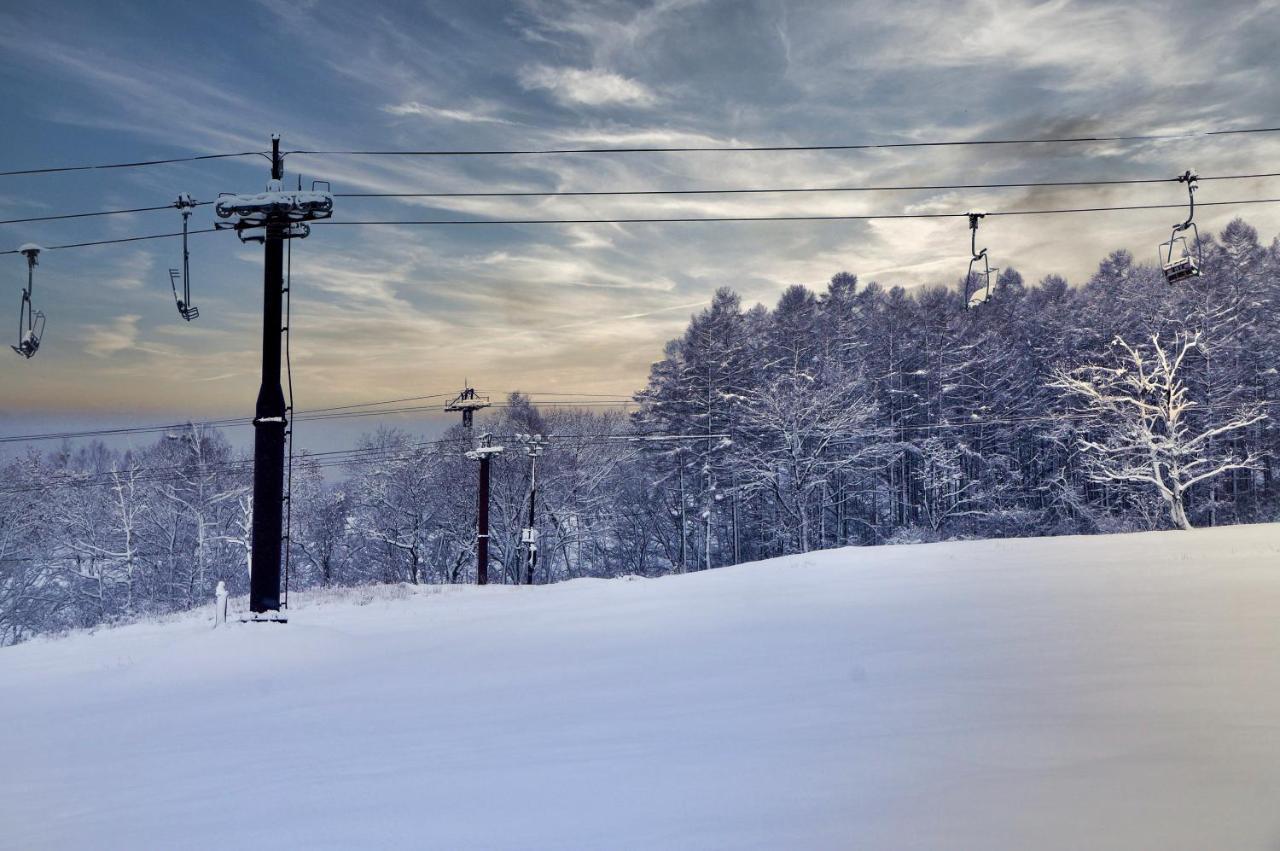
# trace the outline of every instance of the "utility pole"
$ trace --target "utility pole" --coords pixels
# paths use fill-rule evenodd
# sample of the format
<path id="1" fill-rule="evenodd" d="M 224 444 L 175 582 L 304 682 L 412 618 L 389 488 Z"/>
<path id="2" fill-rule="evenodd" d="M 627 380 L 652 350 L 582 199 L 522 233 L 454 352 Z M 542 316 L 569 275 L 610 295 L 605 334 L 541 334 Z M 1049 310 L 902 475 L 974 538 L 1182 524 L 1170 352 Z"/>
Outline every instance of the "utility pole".
<path id="1" fill-rule="evenodd" d="M 264 283 L 261 381 L 253 421 L 255 430 L 250 609 L 256 619 L 279 620 L 284 489 L 285 445 L 288 413 L 281 384 L 281 351 L 284 285 L 283 240 L 306 237 L 311 231 L 306 222 L 332 216 L 333 197 L 329 191 L 283 192 L 284 157 L 280 150 L 280 136 L 272 134 L 271 177 L 266 193 L 247 195 L 223 195 L 216 201 L 215 212 L 220 219 L 236 218 L 235 223 L 217 223 L 217 227 L 234 228 L 242 242 L 261 242 L 264 247 Z M 261 234 L 246 236 L 246 232 L 261 230 Z"/>
<path id="2" fill-rule="evenodd" d="M 504 447 L 490 445 L 491 435 L 486 433 L 480 436 L 479 445 L 465 454 L 468 458 L 479 461 L 477 527 L 477 585 L 486 585 L 488 581 L 489 508 L 490 459 L 504 451 Z"/>
<path id="3" fill-rule="evenodd" d="M 527 566 L 522 584 L 530 585 L 534 584 L 537 561 L 538 545 L 538 532 L 536 524 L 537 460 L 542 453 L 547 440 L 540 434 L 523 434 L 516 437 L 525 443 L 526 453 L 531 460 L 528 524 L 522 531 L 522 542 L 527 548 Z"/>

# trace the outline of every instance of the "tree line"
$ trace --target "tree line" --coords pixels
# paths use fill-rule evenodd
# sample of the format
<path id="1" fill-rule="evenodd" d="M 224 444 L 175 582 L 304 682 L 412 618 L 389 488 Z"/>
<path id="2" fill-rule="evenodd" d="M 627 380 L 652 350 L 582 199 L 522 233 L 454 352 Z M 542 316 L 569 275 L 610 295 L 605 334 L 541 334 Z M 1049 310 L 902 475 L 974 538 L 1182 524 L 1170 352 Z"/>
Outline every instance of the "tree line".
<path id="1" fill-rule="evenodd" d="M 549 442 L 538 464 L 539 581 L 689 571 L 821 548 L 966 538 L 1108 532 L 1270 520 L 1276 516 L 1274 401 L 1279 390 L 1280 241 L 1263 246 L 1255 230 L 1238 219 L 1204 243 L 1204 275 L 1171 287 L 1157 268 L 1116 250 L 1078 287 L 1053 274 L 1030 286 L 1014 268 L 1001 271 L 990 302 L 965 310 L 974 281 L 906 290 L 838 273 L 820 291 L 790 286 L 773 307 L 745 306 L 731 287 L 722 287 L 655 364 L 632 412 L 538 407 L 520 393 L 476 423 L 507 449 L 492 462 L 491 581 L 518 583 L 526 562 L 520 533 L 527 520 L 530 462 L 515 434 L 543 434 Z M 141 450 L 115 451 L 100 444 L 21 454 L 0 466 L 0 644 L 40 633 L 174 611 L 205 603 L 219 579 L 234 593 L 247 590 L 252 524 L 251 465 L 214 429 L 191 425 Z M 474 581 L 476 464 L 464 456 L 475 439 L 457 425 L 437 441 L 420 442 L 389 427 L 368 434 L 340 463 L 304 453 L 295 461 L 288 550 L 291 588 L 372 583 L 462 583 Z"/>

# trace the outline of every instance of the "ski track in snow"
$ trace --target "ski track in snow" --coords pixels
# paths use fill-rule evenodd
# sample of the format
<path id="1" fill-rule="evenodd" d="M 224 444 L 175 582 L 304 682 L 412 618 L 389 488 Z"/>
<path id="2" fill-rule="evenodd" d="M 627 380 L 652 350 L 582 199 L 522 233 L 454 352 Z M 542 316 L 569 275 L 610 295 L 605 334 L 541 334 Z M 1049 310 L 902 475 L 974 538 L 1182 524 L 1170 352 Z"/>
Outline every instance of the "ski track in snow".
<path id="1" fill-rule="evenodd" d="M 163 623 L 141 624 L 0 649 L 0 848 L 443 848 L 1275 849 L 1280 846 L 1280 524 L 1181 532 L 843 549 L 655 580 L 581 580 L 550 587 L 415 589 L 405 594 L 354 591 L 319 601 L 297 592 L 291 623 L 210 629 L 213 608 Z"/>

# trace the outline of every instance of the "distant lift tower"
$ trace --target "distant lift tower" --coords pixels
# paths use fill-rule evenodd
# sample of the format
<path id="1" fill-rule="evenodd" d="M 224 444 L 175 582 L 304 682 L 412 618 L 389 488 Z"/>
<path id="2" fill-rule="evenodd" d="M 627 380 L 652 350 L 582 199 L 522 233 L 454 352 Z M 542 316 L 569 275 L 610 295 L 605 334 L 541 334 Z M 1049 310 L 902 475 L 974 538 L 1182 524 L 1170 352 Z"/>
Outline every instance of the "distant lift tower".
<path id="1" fill-rule="evenodd" d="M 479 396 L 474 388 L 467 386 L 454 399 L 445 405 L 444 410 L 448 412 L 462 412 L 462 426 L 470 431 L 473 426 L 474 411 L 491 406 L 488 397 Z"/>

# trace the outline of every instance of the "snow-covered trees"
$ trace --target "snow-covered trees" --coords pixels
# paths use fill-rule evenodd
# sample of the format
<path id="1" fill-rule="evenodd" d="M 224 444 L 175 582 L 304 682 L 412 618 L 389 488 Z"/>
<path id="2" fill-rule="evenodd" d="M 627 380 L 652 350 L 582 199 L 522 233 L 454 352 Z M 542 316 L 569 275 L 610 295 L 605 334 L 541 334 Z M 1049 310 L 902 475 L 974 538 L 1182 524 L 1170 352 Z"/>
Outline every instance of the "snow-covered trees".
<path id="1" fill-rule="evenodd" d="M 1091 478 L 1100 482 L 1136 483 L 1153 486 L 1167 506 L 1172 524 L 1180 528 L 1191 529 L 1184 502 L 1186 492 L 1198 483 L 1209 481 L 1229 471 L 1255 469 L 1256 455 L 1239 456 L 1222 440 L 1262 420 L 1267 414 L 1256 406 L 1241 407 L 1224 416 L 1212 409 L 1207 417 L 1195 417 L 1201 405 L 1190 398 L 1182 373 L 1189 354 L 1199 348 L 1200 336 L 1180 335 L 1166 344 L 1155 335 L 1147 345 L 1134 346 L 1117 336 L 1113 345 L 1121 355 L 1104 365 L 1093 364 L 1056 372 L 1053 385 L 1083 400 L 1089 411 L 1097 416 L 1098 436 L 1081 438 Z"/>
<path id="2" fill-rule="evenodd" d="M 515 393 L 475 422 L 510 448 L 492 462 L 490 581 L 517 582 L 525 559 L 519 531 L 527 523 L 530 463 L 513 436 L 538 432 L 549 439 L 538 466 L 539 580 L 696 570 L 785 553 L 849 544 L 960 537 L 1074 533 L 1275 519 L 1280 512 L 1280 486 L 1274 468 L 1280 433 L 1270 408 L 1280 397 L 1280 243 L 1263 246 L 1253 228 L 1238 220 L 1206 242 L 1204 276 L 1175 287 L 1124 250 L 1109 254 L 1081 287 L 1052 274 L 1032 286 L 1010 267 L 1001 271 L 992 301 L 967 312 L 957 286 L 904 290 L 840 272 L 821 291 L 789 286 L 773 307 L 749 306 L 723 286 L 654 363 L 633 414 L 596 408 L 540 410 L 527 396 Z M 0 644 L 41 632 L 205 603 L 219 579 L 236 595 L 247 587 L 252 526 L 249 463 L 212 430 L 189 427 L 129 453 L 94 445 L 12 457 L 0 463 Z M 476 468 L 464 455 L 471 439 L 456 425 L 437 440 L 420 442 L 392 429 L 372 433 L 339 465 L 303 455 L 296 459 L 290 544 L 292 587 L 377 582 L 455 583 L 475 578 Z"/>
<path id="3" fill-rule="evenodd" d="M 833 484 L 849 474 L 866 470 L 884 459 L 887 430 L 877 425 L 875 404 L 858 393 L 859 381 L 838 373 L 821 382 L 809 375 L 784 373 L 767 385 L 749 394 L 744 405 L 739 430 L 735 432 L 732 457 L 743 494 L 764 493 L 776 509 L 777 522 L 772 532 L 779 537 L 784 552 L 808 552 L 814 546 L 814 514 L 827 511 Z"/>

